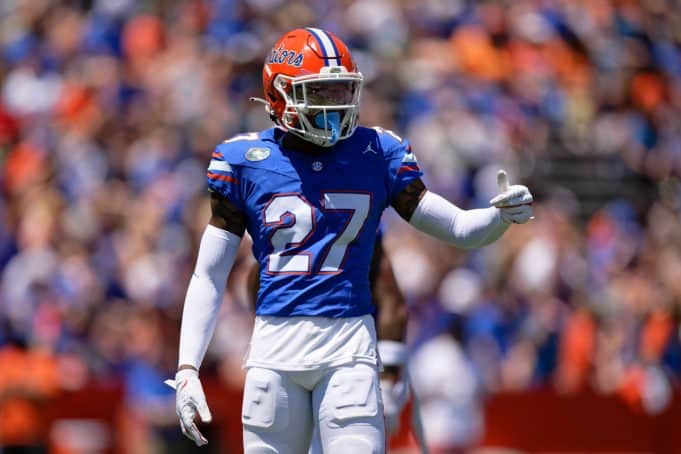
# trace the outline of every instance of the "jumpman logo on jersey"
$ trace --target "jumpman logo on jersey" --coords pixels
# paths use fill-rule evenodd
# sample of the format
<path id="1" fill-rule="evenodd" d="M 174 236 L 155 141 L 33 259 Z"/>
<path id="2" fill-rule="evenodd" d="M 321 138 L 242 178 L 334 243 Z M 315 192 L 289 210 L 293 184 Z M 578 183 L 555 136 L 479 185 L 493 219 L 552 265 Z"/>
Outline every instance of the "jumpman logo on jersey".
<path id="1" fill-rule="evenodd" d="M 366 154 L 366 153 L 370 152 L 374 154 L 378 154 L 377 150 L 374 150 L 372 147 L 371 142 L 367 145 L 366 149 L 362 152 L 362 154 Z"/>

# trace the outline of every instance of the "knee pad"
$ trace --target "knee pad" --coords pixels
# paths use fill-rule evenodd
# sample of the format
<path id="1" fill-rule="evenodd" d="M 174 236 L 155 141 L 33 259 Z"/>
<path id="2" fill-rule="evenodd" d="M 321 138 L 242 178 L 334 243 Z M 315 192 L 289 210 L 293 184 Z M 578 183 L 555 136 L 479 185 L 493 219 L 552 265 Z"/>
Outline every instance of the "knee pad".
<path id="1" fill-rule="evenodd" d="M 329 382 L 325 399 L 325 411 L 329 417 L 328 421 L 330 426 L 343 426 L 357 419 L 367 419 L 378 418 L 382 420 L 382 415 L 379 410 L 378 383 L 376 372 L 368 368 L 365 370 L 342 370 L 334 373 Z"/>
<path id="2" fill-rule="evenodd" d="M 286 402 L 286 393 L 282 385 L 282 377 L 275 372 L 266 369 L 252 368 L 248 372 L 246 377 L 242 410 L 242 422 L 244 426 L 257 430 L 282 431 L 287 427 L 289 418 L 288 406 Z"/>
<path id="3" fill-rule="evenodd" d="M 273 447 L 266 444 L 252 444 L 244 447 L 244 454 L 279 454 L 279 451 Z"/>
<path id="4" fill-rule="evenodd" d="M 384 451 L 382 446 L 377 446 L 377 443 L 372 441 L 367 438 L 359 436 L 341 436 L 334 439 L 327 447 L 325 451 L 329 454 L 361 453 L 364 454 L 378 454 Z"/>

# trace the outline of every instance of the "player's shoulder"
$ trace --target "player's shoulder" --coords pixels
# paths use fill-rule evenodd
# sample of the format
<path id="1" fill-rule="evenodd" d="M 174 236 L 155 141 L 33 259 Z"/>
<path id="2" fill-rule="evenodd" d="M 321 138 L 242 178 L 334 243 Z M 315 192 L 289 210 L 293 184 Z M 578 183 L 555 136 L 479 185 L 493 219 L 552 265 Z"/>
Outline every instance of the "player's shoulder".
<path id="1" fill-rule="evenodd" d="M 370 150 L 389 158 L 396 154 L 402 154 L 411 147 L 408 141 L 392 131 L 378 126 L 368 127 L 362 126 L 358 126 L 353 136 L 360 141 L 368 143 L 374 149 Z"/>
<path id="2" fill-rule="evenodd" d="M 232 165 L 241 166 L 246 166 L 266 160 L 278 151 L 278 144 L 276 137 L 279 132 L 277 128 L 270 128 L 265 130 L 257 132 L 250 132 L 238 134 L 225 140 L 217 146 L 213 154 L 213 159 L 223 160 Z"/>

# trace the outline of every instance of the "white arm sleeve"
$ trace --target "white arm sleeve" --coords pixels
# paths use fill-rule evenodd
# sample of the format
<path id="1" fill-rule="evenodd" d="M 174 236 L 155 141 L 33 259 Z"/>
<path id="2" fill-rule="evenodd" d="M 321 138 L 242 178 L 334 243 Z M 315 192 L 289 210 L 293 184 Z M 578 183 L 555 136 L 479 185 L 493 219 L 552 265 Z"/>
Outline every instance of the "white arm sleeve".
<path id="1" fill-rule="evenodd" d="M 419 230 L 443 241 L 464 249 L 470 249 L 484 246 L 497 240 L 510 225 L 503 221 L 497 208 L 493 207 L 482 209 L 462 210 L 437 194 L 427 191 L 420 201 L 409 222 Z"/>
<path id="2" fill-rule="evenodd" d="M 188 364 L 198 369 L 200 366 L 215 328 L 218 312 L 222 302 L 226 281 L 238 250 L 241 238 L 235 234 L 208 224 L 201 239 L 195 268 L 187 292 L 184 304 L 180 334 L 179 357 L 179 365 Z"/>

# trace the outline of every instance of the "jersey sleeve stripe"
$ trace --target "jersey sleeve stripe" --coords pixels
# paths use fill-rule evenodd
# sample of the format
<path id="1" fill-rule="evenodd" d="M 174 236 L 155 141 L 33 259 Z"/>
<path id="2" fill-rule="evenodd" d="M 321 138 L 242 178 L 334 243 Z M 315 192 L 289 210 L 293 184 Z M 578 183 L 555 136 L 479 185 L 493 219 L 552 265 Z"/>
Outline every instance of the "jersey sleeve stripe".
<path id="1" fill-rule="evenodd" d="M 226 175 L 218 174 L 212 172 L 208 172 L 207 175 L 209 179 L 229 182 L 235 184 L 239 184 L 239 181 L 234 177 L 230 175 Z"/>
<path id="2" fill-rule="evenodd" d="M 208 171 L 213 171 L 232 172 L 232 167 L 226 162 L 213 159 L 212 161 L 211 159 L 208 169 Z"/>
<path id="3" fill-rule="evenodd" d="M 219 153 L 215 152 L 213 152 L 212 157 L 212 159 L 221 160 L 223 160 L 223 156 Z"/>
<path id="4" fill-rule="evenodd" d="M 399 175 L 405 172 L 413 171 L 414 172 L 420 172 L 419 166 L 415 164 L 417 163 L 405 163 L 398 169 L 397 174 Z"/>

